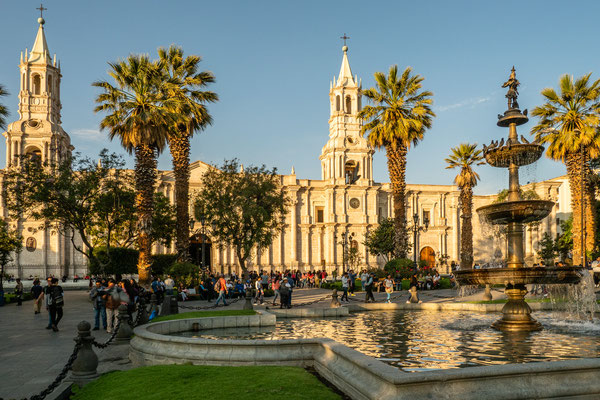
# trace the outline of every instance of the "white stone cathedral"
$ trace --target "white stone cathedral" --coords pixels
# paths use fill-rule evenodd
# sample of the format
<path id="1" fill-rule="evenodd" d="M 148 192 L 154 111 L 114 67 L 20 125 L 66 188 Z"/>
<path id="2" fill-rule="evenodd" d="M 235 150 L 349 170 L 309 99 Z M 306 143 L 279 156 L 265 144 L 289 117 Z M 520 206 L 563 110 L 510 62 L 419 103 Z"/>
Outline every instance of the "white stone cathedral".
<path id="1" fill-rule="evenodd" d="M 389 183 L 378 183 L 373 180 L 373 160 L 374 150 L 360 134 L 361 84 L 357 76 L 353 76 L 348 59 L 348 47 L 344 45 L 340 73 L 330 84 L 329 98 L 330 102 L 329 137 L 321 152 L 321 180 L 304 179 L 297 177 L 293 168 L 290 175 L 280 175 L 281 182 L 292 201 L 285 227 L 268 249 L 257 250 L 248 265 L 250 269 L 279 270 L 287 269 L 341 271 L 343 262 L 342 239 L 346 236 L 348 245 L 356 247 L 360 255 L 359 268 L 383 267 L 385 260 L 369 254 L 363 243 L 367 234 L 376 228 L 380 219 L 393 217 L 392 197 Z M 19 120 L 11 123 L 3 134 L 6 139 L 6 167 L 18 166 L 21 154 L 37 157 L 44 161 L 58 161 L 73 151 L 69 136 L 61 127 L 60 83 L 61 79 L 60 63 L 50 55 L 44 32 L 44 20 L 40 17 L 38 31 L 32 50 L 21 55 L 20 65 Z M 427 229 L 418 233 L 413 247 L 417 256 L 446 274 L 452 260 L 458 263 L 460 248 L 460 225 L 459 190 L 453 185 L 407 184 L 407 218 L 410 224 L 416 214 L 422 226 L 424 219 L 430 221 Z M 41 227 L 40 221 L 21 220 L 17 224 L 24 237 L 24 248 L 7 272 L 22 277 L 56 275 L 84 275 L 87 269 L 84 257 L 74 249 L 70 239 L 50 228 Z M 567 179 L 563 176 L 532 185 L 541 198 L 553 200 L 556 204 L 551 214 L 538 225 L 527 228 L 525 238 L 526 260 L 531 263 L 537 260 L 538 243 L 545 231 L 555 237 L 560 222 L 570 215 L 570 193 Z M 205 260 L 213 270 L 226 273 L 239 270 L 233 248 L 219 249 L 207 233 L 203 245 L 199 234 L 192 237 L 191 254 L 197 263 L 201 260 L 201 250 L 205 248 Z M 484 263 L 501 259 L 506 252 L 504 238 L 495 236 L 490 228 L 481 223 L 475 214 L 473 221 L 475 262 Z M 158 189 L 174 202 L 174 176 L 172 171 L 159 171 Z M 192 193 L 200 187 L 201 176 L 209 166 L 199 160 L 190 165 L 190 189 Z M 492 202 L 497 195 L 474 196 L 474 209 Z M 175 249 L 155 246 L 155 253 L 170 253 Z M 0 210 L 6 216 L 6 210 Z"/>

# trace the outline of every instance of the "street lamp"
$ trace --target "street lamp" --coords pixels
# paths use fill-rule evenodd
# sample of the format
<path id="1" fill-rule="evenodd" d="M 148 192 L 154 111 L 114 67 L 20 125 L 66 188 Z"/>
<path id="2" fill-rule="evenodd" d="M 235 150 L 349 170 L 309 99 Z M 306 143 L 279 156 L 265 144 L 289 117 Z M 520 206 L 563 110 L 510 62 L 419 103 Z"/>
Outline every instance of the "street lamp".
<path id="1" fill-rule="evenodd" d="M 429 219 L 426 215 L 423 222 L 425 224 L 422 226 L 419 225 L 419 214 L 414 212 L 413 217 L 413 224 L 412 228 L 413 234 L 413 261 L 414 259 L 415 271 L 418 267 L 417 260 L 417 236 L 420 231 L 427 231 L 429 223 Z"/>
<path id="2" fill-rule="evenodd" d="M 205 258 L 205 246 L 206 224 L 206 219 L 204 213 L 200 215 L 200 223 L 201 229 L 200 227 L 201 245 L 202 254 L 201 263 L 201 268 L 204 269 L 206 265 Z M 190 225 L 190 229 L 196 236 L 199 232 L 194 231 L 195 221 L 193 218 L 190 218 L 189 225 Z M 212 232 L 214 232 L 216 224 L 214 220 L 211 223 Z"/>
<path id="3" fill-rule="evenodd" d="M 346 271 L 346 249 L 348 244 L 351 243 L 354 237 L 354 233 L 343 232 L 341 235 L 342 240 L 338 243 L 342 245 L 342 261 L 343 273 L 347 272 Z M 334 234 L 334 243 L 336 243 L 337 239 L 337 235 Z"/>

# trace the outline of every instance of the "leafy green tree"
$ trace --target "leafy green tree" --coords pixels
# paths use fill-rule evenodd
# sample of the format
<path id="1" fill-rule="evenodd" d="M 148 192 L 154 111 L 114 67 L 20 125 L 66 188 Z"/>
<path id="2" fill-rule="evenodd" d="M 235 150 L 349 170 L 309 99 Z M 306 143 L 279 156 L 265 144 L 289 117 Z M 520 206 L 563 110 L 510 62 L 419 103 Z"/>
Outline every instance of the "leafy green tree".
<path id="1" fill-rule="evenodd" d="M 566 221 L 561 221 L 560 226 L 562 233 L 556 238 L 555 242 L 555 246 L 556 250 L 562 261 L 567 260 L 571 254 L 570 254 L 573 250 L 573 217 L 571 216 Z"/>
<path id="2" fill-rule="evenodd" d="M 386 262 L 389 260 L 394 250 L 394 220 L 391 218 L 383 218 L 375 229 L 368 232 L 364 244 L 371 255 L 383 257 Z"/>
<path id="3" fill-rule="evenodd" d="M 126 202 L 127 196 L 121 201 L 121 195 L 127 192 L 127 176 L 120 171 L 124 164 L 123 158 L 105 150 L 101 151 L 98 162 L 86 157 L 82 158 L 77 155 L 63 159 L 58 165 L 47 165 L 23 159 L 22 166 L 5 169 L 3 187 L 5 203 L 12 218 L 31 218 L 40 221 L 41 226 L 53 226 L 56 230 L 70 239 L 74 249 L 89 259 L 95 258 L 93 250 L 100 245 L 104 246 L 110 255 L 110 248 L 113 243 L 112 234 L 121 227 L 120 222 L 127 217 L 131 206 Z"/>
<path id="4" fill-rule="evenodd" d="M 521 187 L 519 190 L 521 198 L 524 200 L 538 200 L 541 198 L 534 189 L 529 189 L 524 191 Z M 496 199 L 492 203 L 497 203 L 506 202 L 508 198 L 508 193 L 509 193 L 508 189 L 504 189 L 498 192 Z"/>
<path id="5" fill-rule="evenodd" d="M 472 217 L 473 189 L 476 185 L 479 179 L 479 175 L 473 170 L 473 165 L 480 165 L 484 164 L 482 150 L 477 150 L 477 144 L 462 143 L 458 146 L 451 149 L 451 155 L 445 160 L 448 164 L 447 169 L 458 168 L 461 170 L 454 180 L 460 191 L 461 215 L 462 219 L 461 228 L 460 265 L 462 270 L 467 269 L 471 269 L 473 265 L 473 248 Z"/>
<path id="6" fill-rule="evenodd" d="M 411 74 L 412 68 L 406 68 L 402 74 L 398 77 L 398 67 L 395 65 L 390 68 L 388 76 L 381 72 L 374 73 L 376 86 L 362 92 L 363 96 L 371 102 L 374 106 L 366 106 L 359 112 L 359 117 L 365 119 L 366 123 L 361 128 L 361 135 L 368 134 L 368 140 L 371 145 L 377 148 L 385 148 L 393 198 L 394 216 L 394 257 L 405 258 L 409 249 L 409 244 L 406 226 L 406 157 L 411 145 L 417 145 L 423 138 L 425 131 L 431 127 L 432 119 L 435 115 L 431 108 L 433 92 L 422 90 L 423 77 Z"/>
<path id="7" fill-rule="evenodd" d="M 539 247 L 538 256 L 546 262 L 551 262 L 555 258 L 556 254 L 556 246 L 555 242 L 549 234 L 546 231 L 539 243 Z"/>
<path id="8" fill-rule="evenodd" d="M 211 91 L 202 90 L 207 86 L 215 81 L 214 75 L 210 72 L 198 70 L 201 57 L 196 55 L 184 56 L 183 48 L 172 44 L 168 49 L 158 48 L 159 57 L 158 64 L 160 69 L 165 76 L 164 95 L 171 99 L 172 111 L 180 116 L 182 120 L 170 126 L 168 133 L 168 139 L 173 165 L 173 171 L 175 178 L 175 195 L 177 219 L 177 231 L 175 245 L 179 261 L 189 261 L 189 167 L 190 139 L 194 134 L 212 123 L 212 118 L 206 107 L 206 103 L 216 102 L 218 98 L 217 94 Z"/>
<path id="9" fill-rule="evenodd" d="M 202 185 L 195 200 L 195 216 L 199 221 L 202 217 L 213 225 L 211 232 L 214 239 L 222 247 L 227 245 L 233 247 L 242 270 L 246 272 L 246 263 L 252 256 L 254 248 L 266 249 L 280 233 L 285 224 L 284 219 L 290 202 L 281 186 L 280 177 L 276 173 L 276 169 L 268 170 L 264 165 L 260 167 L 250 166 L 241 170 L 238 160 L 225 160 L 220 170 L 215 167 L 207 170 L 202 179 Z"/>
<path id="10" fill-rule="evenodd" d="M 9 115 L 9 112 L 7 107 L 1 104 L 0 105 L 0 130 L 2 130 L 6 129 L 6 119 Z M 2 97 L 8 95 L 8 93 L 5 89 L 4 86 L 0 85 L 0 97 Z"/>
<path id="11" fill-rule="evenodd" d="M 150 280 L 151 258 L 151 234 L 154 197 L 157 175 L 157 156 L 166 147 L 168 136 L 168 128 L 182 119 L 172 111 L 175 100 L 164 96 L 162 88 L 166 83 L 157 64 L 151 62 L 146 55 L 130 55 L 126 60 L 110 63 L 109 75 L 114 79 L 114 85 L 106 81 L 93 82 L 93 86 L 100 88 L 103 92 L 95 98 L 98 105 L 94 111 L 106 113 L 100 124 L 100 129 L 108 129 L 110 140 L 117 138 L 128 152 L 135 154 L 135 206 L 137 218 L 136 228 L 139 232 L 137 238 L 140 254 L 138 265 L 139 283 L 148 284 Z"/>
<path id="12" fill-rule="evenodd" d="M 9 263 L 13 261 L 13 257 L 15 253 L 19 253 L 22 249 L 22 236 L 15 230 L 11 230 L 6 220 L 0 219 L 0 292 L 3 296 L 3 283 L 5 267 Z"/>
<path id="13" fill-rule="evenodd" d="M 360 262 L 360 254 L 358 248 L 352 245 L 348 245 L 345 249 L 345 253 L 344 255 L 347 267 L 352 270 L 356 271 Z"/>
<path id="14" fill-rule="evenodd" d="M 546 102 L 532 111 L 532 115 L 540 118 L 537 124 L 532 130 L 536 141 L 547 145 L 546 154 L 548 158 L 563 162 L 566 167 L 571 193 L 571 204 L 574 215 L 580 216 L 583 207 L 586 217 L 586 239 L 585 248 L 593 251 L 595 243 L 595 214 L 593 210 L 593 205 L 595 198 L 595 191 L 588 181 L 591 174 L 589 164 L 590 159 L 598 156 L 600 145 L 600 133 L 597 128 L 600 122 L 600 80 L 592 81 L 590 73 L 574 80 L 572 75 L 564 74 L 559 81 L 559 94 L 552 88 L 544 88 L 541 93 Z M 576 217 L 573 221 L 573 260 L 579 262 L 584 247 L 581 241 L 581 219 Z M 583 205 L 581 200 L 582 176 L 584 185 L 584 196 Z"/>

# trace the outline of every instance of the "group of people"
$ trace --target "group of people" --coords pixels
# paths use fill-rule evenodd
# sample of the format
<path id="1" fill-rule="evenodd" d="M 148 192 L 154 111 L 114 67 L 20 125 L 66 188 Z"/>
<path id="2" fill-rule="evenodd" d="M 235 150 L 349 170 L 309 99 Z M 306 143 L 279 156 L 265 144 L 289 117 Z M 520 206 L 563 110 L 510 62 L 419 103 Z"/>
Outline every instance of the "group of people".
<path id="1" fill-rule="evenodd" d="M 46 328 L 55 332 L 59 331 L 58 325 L 63 316 L 64 296 L 63 288 L 59 284 L 59 278 L 48 277 L 46 281 L 46 286 L 42 287 L 40 280 L 36 278 L 33 282 L 31 290 L 33 300 L 34 314 L 36 315 L 41 314 L 42 306 L 48 311 L 48 323 Z M 21 307 L 24 288 L 20 279 L 16 279 L 15 293 L 17 297 L 17 305 Z"/>
<path id="2" fill-rule="evenodd" d="M 127 311 L 131 320 L 139 297 L 145 294 L 145 290 L 133 279 L 124 279 L 118 280 L 111 278 L 98 278 L 89 292 L 89 298 L 92 303 L 94 312 L 94 326 L 93 330 L 100 330 L 100 325 L 109 333 L 113 333 L 117 325 L 118 307 L 123 304 L 127 306 Z"/>

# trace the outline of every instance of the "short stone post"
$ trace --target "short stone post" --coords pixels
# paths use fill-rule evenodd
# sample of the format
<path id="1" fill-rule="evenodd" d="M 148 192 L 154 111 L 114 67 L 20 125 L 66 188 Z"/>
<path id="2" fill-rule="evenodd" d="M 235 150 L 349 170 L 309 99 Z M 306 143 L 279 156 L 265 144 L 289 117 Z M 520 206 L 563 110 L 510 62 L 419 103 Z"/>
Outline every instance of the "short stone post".
<path id="1" fill-rule="evenodd" d="M 411 297 L 409 301 L 411 303 L 419 303 L 419 301 L 417 289 L 414 285 L 410 289 L 410 293 Z"/>
<path id="2" fill-rule="evenodd" d="M 483 295 L 483 299 L 486 301 L 491 301 L 493 298 L 491 291 L 491 288 L 489 284 L 486 284 L 485 287 L 485 291 Z"/>
<path id="3" fill-rule="evenodd" d="M 97 369 L 98 363 L 98 358 L 93 349 L 92 345 L 94 338 L 91 334 L 91 324 L 86 321 L 82 321 L 77 325 L 78 335 L 75 341 L 79 340 L 81 346 L 78 351 L 76 360 L 72 363 L 71 374 L 71 380 L 80 385 L 84 384 L 98 377 Z"/>
<path id="4" fill-rule="evenodd" d="M 115 340 L 117 342 L 127 342 L 131 339 L 133 332 L 132 328 L 129 324 L 129 316 L 127 310 L 127 305 L 121 304 L 118 308 L 118 312 L 119 328 Z"/>
<path id="5" fill-rule="evenodd" d="M 249 289 L 245 291 L 245 303 L 243 307 L 244 310 L 253 310 L 252 299 L 252 293 Z"/>
<path id="6" fill-rule="evenodd" d="M 161 306 L 159 316 L 166 316 L 171 314 L 171 300 L 172 296 L 170 295 L 164 295 L 163 300 L 163 302 Z"/>
<path id="7" fill-rule="evenodd" d="M 177 296 L 171 296 L 170 303 L 169 302 L 170 312 L 172 314 L 178 314 L 179 312 L 178 301 Z"/>
<path id="8" fill-rule="evenodd" d="M 139 299 L 138 306 L 138 311 L 139 317 L 137 318 L 138 322 L 138 325 L 142 325 L 148 323 L 149 319 L 149 317 L 146 308 L 146 301 L 145 299 L 142 295 Z"/>
<path id="9" fill-rule="evenodd" d="M 341 305 L 340 301 L 338 300 L 338 296 L 337 289 L 333 289 L 331 297 L 332 297 L 330 307 L 333 308 L 339 308 Z"/>

